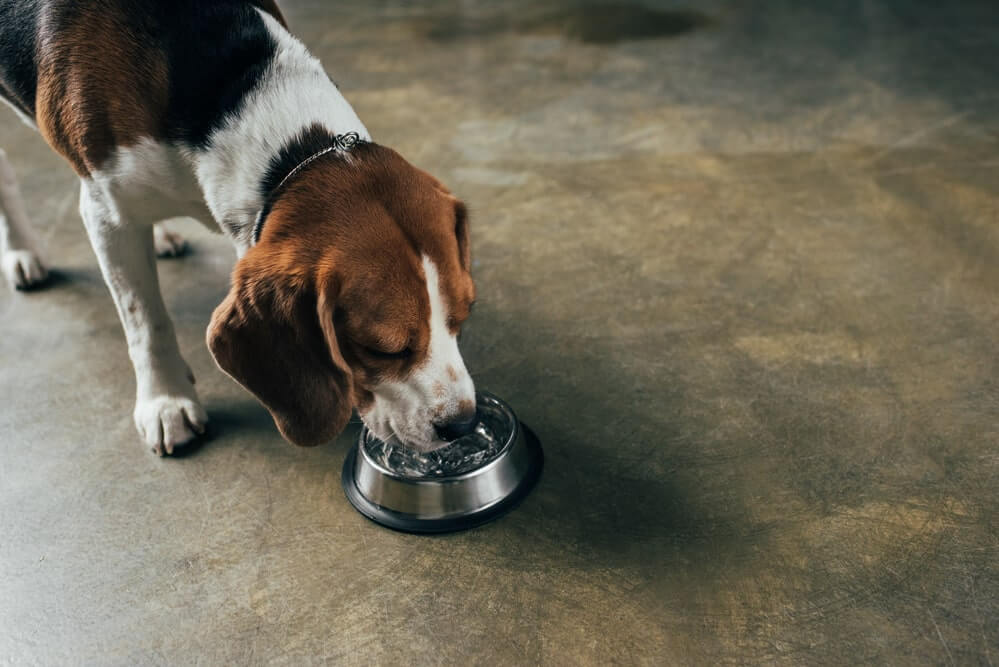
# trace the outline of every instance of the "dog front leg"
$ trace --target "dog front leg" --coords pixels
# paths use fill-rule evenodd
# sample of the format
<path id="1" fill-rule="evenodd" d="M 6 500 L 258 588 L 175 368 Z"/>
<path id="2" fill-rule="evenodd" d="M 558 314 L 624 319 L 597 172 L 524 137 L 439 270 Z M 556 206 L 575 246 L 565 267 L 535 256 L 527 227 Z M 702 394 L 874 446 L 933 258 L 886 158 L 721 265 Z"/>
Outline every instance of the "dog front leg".
<path id="1" fill-rule="evenodd" d="M 155 259 L 152 221 L 125 220 L 109 188 L 84 178 L 81 190 L 81 213 L 105 280 L 110 290 L 123 326 L 136 378 L 135 423 L 145 443 L 158 455 L 169 454 L 204 431 L 207 419 L 193 385 L 194 377 L 180 353 L 173 327 L 160 292 Z"/>
<path id="2" fill-rule="evenodd" d="M 47 277 L 47 272 L 30 241 L 29 222 L 26 210 L 14 172 L 7 159 L 5 152 L 0 148 L 0 271 L 4 276 L 9 285 L 17 289 L 27 289 L 43 283 Z"/>

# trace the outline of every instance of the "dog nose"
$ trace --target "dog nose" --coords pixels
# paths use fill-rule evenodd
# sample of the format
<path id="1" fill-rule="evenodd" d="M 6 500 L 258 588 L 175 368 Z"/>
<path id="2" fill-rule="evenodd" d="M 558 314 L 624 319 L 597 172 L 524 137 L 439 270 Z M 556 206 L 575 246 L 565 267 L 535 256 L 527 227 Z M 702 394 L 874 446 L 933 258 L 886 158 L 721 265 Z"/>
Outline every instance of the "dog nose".
<path id="1" fill-rule="evenodd" d="M 474 430 L 477 420 L 475 413 L 468 415 L 460 415 L 453 420 L 443 424 L 435 424 L 434 428 L 439 438 L 450 442 L 470 433 Z"/>

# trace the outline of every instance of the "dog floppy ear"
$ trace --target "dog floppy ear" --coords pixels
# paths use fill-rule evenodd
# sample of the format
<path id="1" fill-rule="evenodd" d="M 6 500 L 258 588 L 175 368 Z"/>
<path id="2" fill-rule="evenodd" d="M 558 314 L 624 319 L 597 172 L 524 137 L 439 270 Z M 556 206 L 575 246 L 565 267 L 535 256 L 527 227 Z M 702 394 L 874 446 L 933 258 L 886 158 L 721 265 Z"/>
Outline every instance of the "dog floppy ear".
<path id="1" fill-rule="evenodd" d="M 280 432 L 288 441 L 301 446 L 313 446 L 332 440 L 344 429 L 352 413 L 352 375 L 340 352 L 333 325 L 333 302 L 323 291 L 302 278 L 275 271 L 264 274 L 250 252 L 236 267 L 231 291 L 214 312 L 207 333 L 207 343 L 219 367 L 258 398 L 270 412 Z"/>

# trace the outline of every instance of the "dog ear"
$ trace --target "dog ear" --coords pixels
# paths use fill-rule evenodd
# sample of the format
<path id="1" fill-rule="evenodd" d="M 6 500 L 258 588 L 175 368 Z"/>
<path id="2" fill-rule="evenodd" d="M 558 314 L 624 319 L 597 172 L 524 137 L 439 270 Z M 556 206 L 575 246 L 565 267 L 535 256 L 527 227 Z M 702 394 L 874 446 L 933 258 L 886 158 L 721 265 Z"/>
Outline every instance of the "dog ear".
<path id="1" fill-rule="evenodd" d="M 234 270 L 232 289 L 214 312 L 207 333 L 208 346 L 221 369 L 257 397 L 270 412 L 280 432 L 288 441 L 301 446 L 313 446 L 332 440 L 344 429 L 352 413 L 352 373 L 341 354 L 333 326 L 333 301 L 319 288 L 309 285 L 306 280 L 277 271 L 262 273 L 259 260 L 255 262 L 251 251 Z"/>

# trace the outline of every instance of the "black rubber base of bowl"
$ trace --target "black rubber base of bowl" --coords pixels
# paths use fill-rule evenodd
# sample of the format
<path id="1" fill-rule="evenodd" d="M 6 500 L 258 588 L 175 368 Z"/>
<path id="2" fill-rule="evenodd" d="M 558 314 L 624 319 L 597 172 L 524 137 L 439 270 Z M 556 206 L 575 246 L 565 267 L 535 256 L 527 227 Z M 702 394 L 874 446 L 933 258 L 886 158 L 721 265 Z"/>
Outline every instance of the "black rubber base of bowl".
<path id="1" fill-rule="evenodd" d="M 528 428 L 521 424 L 524 434 L 525 442 L 532 459 L 530 467 L 518 486 L 512 493 L 498 502 L 480 511 L 454 518 L 422 519 L 413 515 L 397 512 L 380 506 L 370 501 L 362 495 L 354 482 L 354 473 L 357 445 L 353 446 L 345 459 L 341 478 L 343 489 L 348 500 L 362 515 L 374 522 L 397 531 L 421 534 L 454 532 L 478 526 L 495 519 L 510 511 L 526 497 L 539 478 L 543 465 L 543 454 L 538 437 Z"/>

